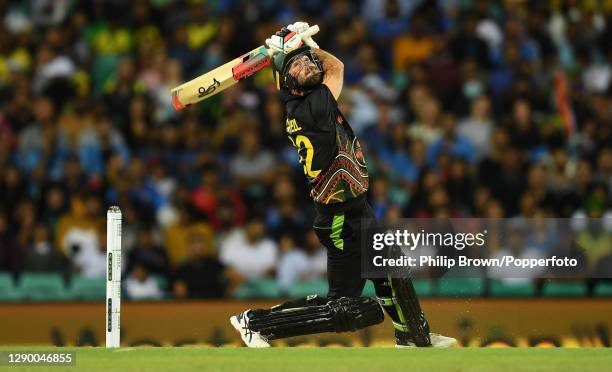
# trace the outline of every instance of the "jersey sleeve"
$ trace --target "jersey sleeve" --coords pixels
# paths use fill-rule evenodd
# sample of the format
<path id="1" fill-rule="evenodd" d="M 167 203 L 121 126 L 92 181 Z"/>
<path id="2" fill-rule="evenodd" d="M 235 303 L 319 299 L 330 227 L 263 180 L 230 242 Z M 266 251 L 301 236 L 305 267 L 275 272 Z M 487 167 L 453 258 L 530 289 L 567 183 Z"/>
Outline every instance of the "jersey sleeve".
<path id="1" fill-rule="evenodd" d="M 328 130 L 333 129 L 333 124 L 335 123 L 337 106 L 337 102 L 328 87 L 324 84 L 321 84 L 311 92 L 306 98 L 308 105 L 316 126 L 324 130 Z"/>

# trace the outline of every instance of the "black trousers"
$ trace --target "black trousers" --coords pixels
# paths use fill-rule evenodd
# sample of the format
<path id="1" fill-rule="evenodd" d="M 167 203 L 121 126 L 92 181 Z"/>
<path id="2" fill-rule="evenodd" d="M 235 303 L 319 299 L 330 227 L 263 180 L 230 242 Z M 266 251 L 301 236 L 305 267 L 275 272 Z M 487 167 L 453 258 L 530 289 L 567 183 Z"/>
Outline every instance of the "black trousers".
<path id="1" fill-rule="evenodd" d="M 300 308 L 325 304 L 330 299 L 336 299 L 342 297 L 360 297 L 367 279 L 361 277 L 362 231 L 369 227 L 362 224 L 375 224 L 376 222 L 372 209 L 363 195 L 362 197 L 342 206 L 335 210 L 315 205 L 314 229 L 320 241 L 327 249 L 328 262 L 327 260 L 329 290 L 327 298 L 321 298 L 314 296 L 288 301 L 269 309 L 258 309 L 254 311 L 254 316 L 269 314 L 276 311 L 280 312 L 293 308 Z M 393 286 L 393 280 L 389 278 L 373 279 L 377 300 L 392 320 L 396 333 L 413 336 L 416 332 L 428 335 L 428 326 L 410 279 L 404 279 L 402 288 L 409 288 L 399 292 Z"/>
<path id="2" fill-rule="evenodd" d="M 328 262 L 327 260 L 329 290 L 327 298 L 352 297 L 361 296 L 366 280 L 361 274 L 362 244 L 362 234 L 364 230 L 375 227 L 377 223 L 372 209 L 364 196 L 352 202 L 348 207 L 341 210 L 331 211 L 315 204 L 315 212 L 314 228 L 320 241 L 327 249 Z M 396 331 L 405 334 L 424 333 L 428 334 L 428 323 L 422 311 L 410 278 L 401 279 L 405 290 L 399 295 L 394 288 L 390 278 L 371 279 L 374 285 L 377 299 L 386 312 L 391 318 Z"/>
<path id="3" fill-rule="evenodd" d="M 319 207 L 314 208 L 316 212 L 313 226 L 320 241 L 327 249 L 327 272 L 329 287 L 328 297 L 332 298 L 361 296 L 366 280 L 361 277 L 362 237 L 361 233 L 363 228 L 362 224 L 374 222 L 375 218 L 371 207 L 365 199 L 355 204 L 349 209 L 335 212 L 328 212 Z"/>

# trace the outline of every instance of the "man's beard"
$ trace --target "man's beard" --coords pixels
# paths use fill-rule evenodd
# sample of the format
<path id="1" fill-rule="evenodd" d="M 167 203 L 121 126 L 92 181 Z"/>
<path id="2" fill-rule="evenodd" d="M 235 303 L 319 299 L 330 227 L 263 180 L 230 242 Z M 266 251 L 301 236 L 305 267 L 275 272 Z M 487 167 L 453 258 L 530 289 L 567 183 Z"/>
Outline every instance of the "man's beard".
<path id="1" fill-rule="evenodd" d="M 304 91 L 308 91 L 313 89 L 315 88 L 323 82 L 323 73 L 319 71 L 318 72 L 311 74 L 305 78 L 303 79 L 298 80 L 298 88 Z"/>

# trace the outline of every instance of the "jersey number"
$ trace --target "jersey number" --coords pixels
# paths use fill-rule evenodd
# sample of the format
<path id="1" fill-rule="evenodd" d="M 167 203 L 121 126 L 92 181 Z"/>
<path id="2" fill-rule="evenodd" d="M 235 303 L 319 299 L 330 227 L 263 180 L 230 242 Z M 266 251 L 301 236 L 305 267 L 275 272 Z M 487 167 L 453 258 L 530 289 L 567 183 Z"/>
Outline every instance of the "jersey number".
<path id="1" fill-rule="evenodd" d="M 310 140 L 305 136 L 301 135 L 297 135 L 294 142 L 293 137 L 289 137 L 289 138 L 293 144 L 293 146 L 297 148 L 300 159 L 300 163 L 303 163 L 304 172 L 307 176 L 313 178 L 317 177 L 321 170 L 312 170 L 312 163 L 314 155 L 314 149 L 312 144 Z M 302 149 L 306 149 L 306 159 L 304 159 L 300 153 Z"/>

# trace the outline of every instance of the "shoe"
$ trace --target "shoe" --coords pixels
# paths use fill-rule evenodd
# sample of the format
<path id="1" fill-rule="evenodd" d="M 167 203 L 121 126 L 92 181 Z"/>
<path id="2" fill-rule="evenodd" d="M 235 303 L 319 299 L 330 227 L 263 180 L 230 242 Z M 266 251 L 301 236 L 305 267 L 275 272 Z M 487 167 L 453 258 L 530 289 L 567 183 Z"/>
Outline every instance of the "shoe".
<path id="1" fill-rule="evenodd" d="M 447 348 L 452 346 L 456 344 L 456 339 L 449 337 L 434 333 L 429 333 L 431 343 L 430 347 L 441 348 Z M 410 338 L 409 336 L 403 332 L 396 332 L 396 348 L 405 348 L 418 347 Z"/>
<path id="2" fill-rule="evenodd" d="M 430 338 L 432 346 L 432 347 L 439 348 L 448 348 L 454 346 L 457 342 L 458 341 L 454 338 L 445 336 L 435 333 L 430 333 Z"/>
<path id="3" fill-rule="evenodd" d="M 230 317 L 230 322 L 235 329 L 239 332 L 243 341 L 247 347 L 256 348 L 266 348 L 271 346 L 266 339 L 259 332 L 253 331 L 249 328 L 249 320 L 248 315 L 249 309 L 239 314 Z"/>

